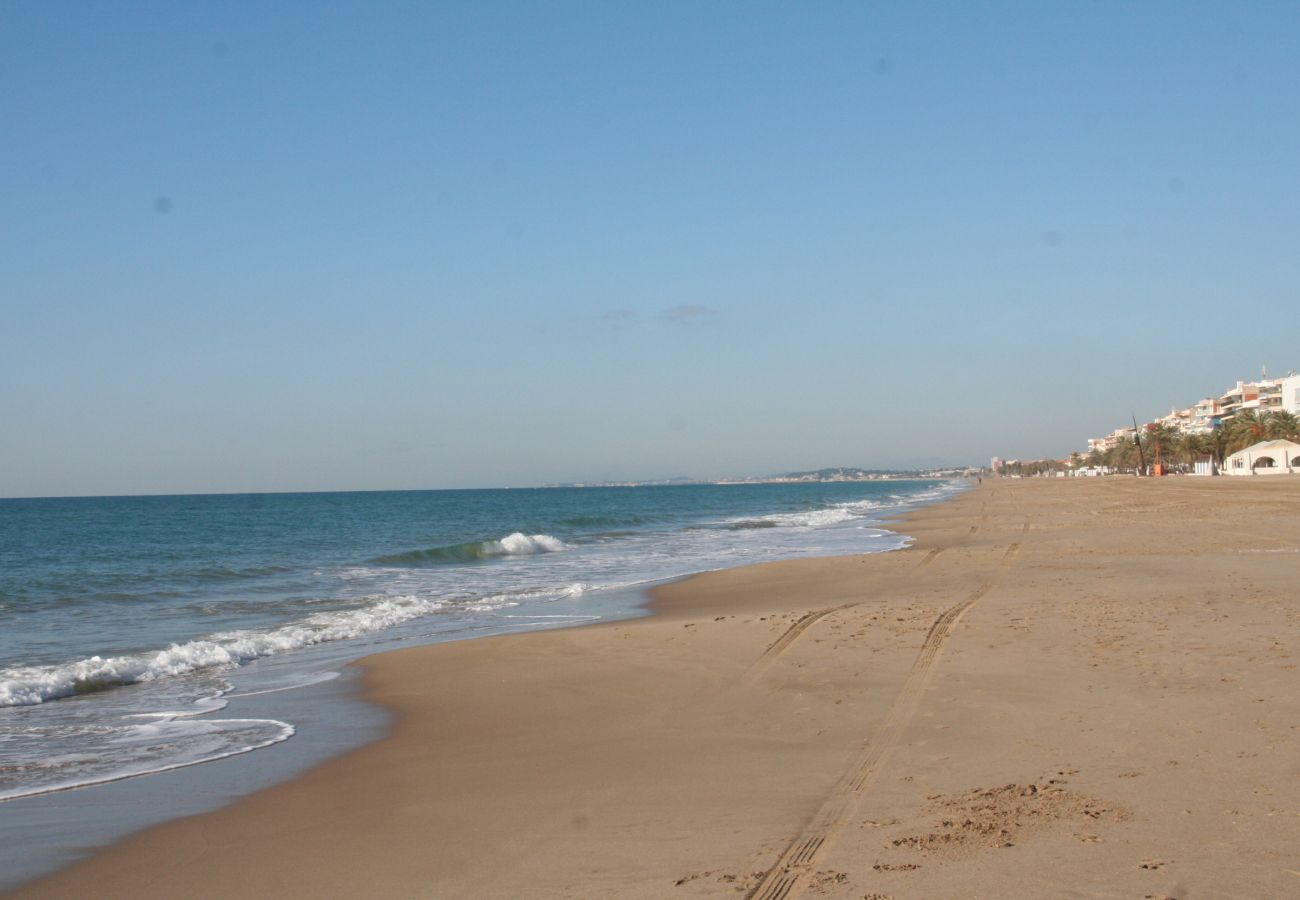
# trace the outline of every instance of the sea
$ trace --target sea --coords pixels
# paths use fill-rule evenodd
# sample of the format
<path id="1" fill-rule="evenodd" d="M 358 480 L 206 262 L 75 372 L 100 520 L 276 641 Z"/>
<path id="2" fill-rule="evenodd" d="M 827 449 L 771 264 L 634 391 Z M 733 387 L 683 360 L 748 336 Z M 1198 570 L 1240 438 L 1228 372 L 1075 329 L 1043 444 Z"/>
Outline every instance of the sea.
<path id="1" fill-rule="evenodd" d="M 646 587 L 689 574 L 776 559 L 889 551 L 909 543 L 882 520 L 962 490 L 959 481 L 889 480 L 857 482 L 26 499 L 0 500 L 0 889 L 49 870 L 133 829 L 221 804 L 382 734 L 385 715 L 358 702 L 348 662 L 374 652 L 411 645 L 643 616 Z"/>

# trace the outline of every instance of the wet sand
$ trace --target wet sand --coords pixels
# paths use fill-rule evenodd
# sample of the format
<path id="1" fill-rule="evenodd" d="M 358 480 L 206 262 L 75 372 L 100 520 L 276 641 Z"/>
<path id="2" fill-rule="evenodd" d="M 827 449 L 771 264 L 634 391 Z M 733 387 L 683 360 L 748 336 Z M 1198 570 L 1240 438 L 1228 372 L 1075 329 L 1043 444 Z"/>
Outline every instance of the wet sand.
<path id="1" fill-rule="evenodd" d="M 1300 478 L 995 481 L 893 526 L 918 539 L 909 550 L 859 557 L 788 561 L 699 576 L 656 590 L 653 618 L 571 630 L 507 636 L 398 651 L 366 659 L 366 694 L 398 714 L 392 735 L 225 809 L 153 828 L 15 893 L 22 897 L 746 897 L 1266 897 L 1300 895 Z"/>

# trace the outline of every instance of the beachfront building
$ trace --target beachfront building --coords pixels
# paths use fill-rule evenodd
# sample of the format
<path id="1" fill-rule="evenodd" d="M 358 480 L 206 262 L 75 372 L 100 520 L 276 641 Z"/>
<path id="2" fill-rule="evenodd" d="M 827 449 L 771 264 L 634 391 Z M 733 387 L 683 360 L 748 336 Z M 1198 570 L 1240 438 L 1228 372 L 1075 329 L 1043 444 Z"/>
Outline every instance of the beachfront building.
<path id="1" fill-rule="evenodd" d="M 1188 432 L 1188 426 L 1191 416 L 1191 407 L 1183 409 L 1174 409 L 1168 414 L 1155 420 L 1152 424 L 1166 426 L 1178 433 L 1182 434 Z"/>
<path id="2" fill-rule="evenodd" d="M 1284 411 L 1300 417 L 1300 376 L 1293 371 L 1283 377 L 1270 379 L 1264 371 L 1259 381 L 1239 381 L 1219 397 L 1206 397 L 1186 408 L 1174 408 L 1170 413 L 1142 426 L 1148 430 L 1155 426 L 1165 426 L 1179 435 L 1209 435 L 1219 430 L 1238 412 L 1249 411 L 1262 415 Z M 1120 427 L 1103 437 L 1088 439 L 1088 452 L 1104 454 L 1121 443 L 1133 441 L 1136 435 L 1134 428 Z M 1212 474 L 1213 464 L 1199 465 L 1194 461 L 1193 468 L 1200 474 Z M 1243 468 L 1230 473 L 1226 464 L 1222 467 L 1223 474 L 1250 474 L 1249 467 L 1243 462 Z M 1290 471 L 1289 461 L 1282 471 Z"/>
<path id="3" fill-rule="evenodd" d="M 1281 409 L 1294 415 L 1300 415 L 1300 375 L 1291 374 L 1281 379 Z"/>
<path id="4" fill-rule="evenodd" d="M 1116 429 L 1104 437 L 1100 438 L 1089 438 L 1088 443 L 1089 452 L 1096 451 L 1103 453 L 1122 442 L 1133 442 L 1137 432 L 1132 427 L 1122 427 Z"/>
<path id="5" fill-rule="evenodd" d="M 1238 381 L 1236 385 L 1219 398 L 1219 403 L 1224 419 L 1239 412 L 1249 410 L 1264 413 L 1283 408 L 1283 383 L 1286 378 L 1272 379 L 1265 378 L 1259 381 L 1249 382 Z"/>
<path id="6" fill-rule="evenodd" d="M 1168 414 L 1155 420 L 1152 424 L 1166 426 L 1180 434 L 1207 434 L 1220 427 L 1225 415 L 1222 410 L 1218 398 L 1207 397 L 1188 407 L 1180 409 L 1175 408 Z"/>
<path id="7" fill-rule="evenodd" d="M 1258 408 L 1261 413 L 1276 411 L 1282 409 L 1282 379 L 1275 379 L 1259 382 L 1259 403 Z"/>
<path id="8" fill-rule="evenodd" d="M 1230 417 L 1243 409 L 1258 407 L 1258 389 L 1253 384 L 1242 381 L 1238 381 L 1235 388 L 1230 389 L 1219 398 L 1219 405 L 1225 417 Z"/>
<path id="9" fill-rule="evenodd" d="M 1216 398 L 1206 397 L 1190 407 L 1184 433 L 1193 434 L 1207 434 L 1219 428 L 1223 422 L 1224 414 Z"/>
<path id="10" fill-rule="evenodd" d="M 1222 468 L 1222 475 L 1265 475 L 1288 474 L 1300 471 L 1300 444 L 1287 440 L 1270 440 L 1260 442 L 1236 452 L 1227 457 Z"/>

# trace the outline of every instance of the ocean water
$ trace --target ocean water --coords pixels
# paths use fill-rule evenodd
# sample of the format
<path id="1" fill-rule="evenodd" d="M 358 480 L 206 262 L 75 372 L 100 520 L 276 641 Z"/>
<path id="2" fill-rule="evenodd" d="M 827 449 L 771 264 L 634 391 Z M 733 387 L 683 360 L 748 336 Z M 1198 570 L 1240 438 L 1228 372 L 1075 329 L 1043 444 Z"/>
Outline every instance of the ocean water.
<path id="1" fill-rule="evenodd" d="M 293 494 L 0 500 L 0 817 L 7 801 L 42 796 L 239 756 L 279 745 L 296 734 L 293 694 L 336 677 L 346 662 L 373 651 L 404 645 L 636 615 L 642 586 L 691 573 L 780 558 L 882 551 L 902 547 L 907 539 L 882 527 L 881 518 L 961 489 L 953 482 L 893 481 L 857 483 Z M 275 703 L 236 702 L 276 694 Z"/>

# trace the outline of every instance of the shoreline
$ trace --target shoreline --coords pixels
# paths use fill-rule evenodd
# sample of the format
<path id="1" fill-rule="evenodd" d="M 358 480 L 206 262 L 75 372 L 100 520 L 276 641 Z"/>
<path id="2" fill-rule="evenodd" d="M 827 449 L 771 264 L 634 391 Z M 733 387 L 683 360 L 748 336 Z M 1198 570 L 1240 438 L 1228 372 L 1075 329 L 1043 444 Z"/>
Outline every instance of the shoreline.
<path id="1" fill-rule="evenodd" d="M 277 673 L 326 672 L 389 649 L 559 627 L 578 621 L 615 621 L 649 615 L 647 590 L 695 574 L 681 571 L 697 563 L 701 572 L 723 563 L 706 555 L 698 559 L 669 560 L 661 576 L 548 601 L 546 609 L 508 609 L 454 635 L 431 631 L 417 621 L 403 633 L 403 627 L 363 639 L 362 647 L 349 647 L 353 642 L 327 642 L 301 653 L 257 661 L 232 672 L 222 693 L 224 708 L 203 721 L 258 719 L 288 724 L 298 732 L 296 738 L 258 751 L 237 754 L 210 766 L 207 761 L 165 768 L 149 775 L 110 779 L 67 792 L 55 801 L 47 792 L 4 802 L 8 815 L 0 819 L 0 893 L 51 873 L 151 827 L 227 806 L 238 798 L 291 779 L 322 762 L 384 736 L 383 728 L 362 729 L 357 722 L 387 716 L 383 707 L 365 703 L 355 686 L 344 692 L 317 686 L 265 693 L 265 680 L 273 686 L 286 683 Z M 870 522 L 839 530 L 815 529 L 810 538 L 829 553 L 850 542 L 863 549 L 903 546 L 907 540 Z M 799 539 L 770 541 L 779 530 L 758 535 L 766 539 L 737 548 L 743 560 L 769 558 L 768 553 L 799 555 Z M 954 490 L 947 483 L 936 490 L 931 485 L 911 485 L 921 505 Z M 888 505 L 907 500 L 904 494 L 868 494 L 866 505 Z M 832 510 L 856 500 L 851 494 L 827 507 Z M 355 667 L 347 680 L 359 682 L 362 671 Z M 877 514 L 897 513 L 899 509 L 879 509 Z"/>
<path id="2" fill-rule="evenodd" d="M 220 897 L 250 889 L 279 896 L 743 896 L 785 889 L 829 896 L 942 896 L 979 886 L 1020 896 L 1165 890 L 1171 897 L 1185 883 L 1216 895 L 1286 893 L 1300 882 L 1283 863 L 1300 834 L 1293 750 L 1300 724 L 1288 641 L 1300 630 L 1296 607 L 1281 600 L 1300 542 L 1297 485 L 1127 481 L 1104 484 L 990 483 L 884 523 L 916 538 L 908 549 L 863 556 L 794 559 L 699 574 L 653 589 L 649 617 L 391 651 L 363 660 L 365 698 L 396 713 L 390 735 L 220 810 L 148 829 L 79 863 L 16 889 L 11 896 L 138 896 L 139 891 Z M 1197 598 L 1195 588 L 1230 576 L 1242 590 Z M 1244 709 L 1231 686 L 1245 680 L 1256 695 Z M 1237 810 L 1227 824 L 1216 802 Z M 1134 537 L 1157 538 L 1159 553 Z"/>
<path id="3" fill-rule="evenodd" d="M 368 689 L 366 681 L 372 662 L 394 654 L 424 651 L 455 644 L 524 639 L 548 633 L 605 628 L 648 620 L 673 613 L 676 605 L 660 594 L 695 579 L 739 569 L 758 568 L 790 562 L 810 562 L 881 555 L 909 548 L 905 546 L 867 553 L 824 557 L 791 557 L 764 563 L 745 563 L 728 568 L 706 570 L 677 576 L 623 593 L 636 597 L 622 613 L 597 621 L 523 631 L 440 640 L 405 648 L 401 647 L 372 652 L 345 663 L 344 672 L 353 684 L 346 701 L 373 711 L 372 717 L 383 724 L 371 725 L 372 737 L 358 744 L 353 740 L 341 750 L 311 753 L 317 760 L 304 767 L 299 764 L 289 765 L 287 774 L 269 781 L 259 773 L 253 777 L 257 787 L 236 789 L 224 801 L 206 800 L 200 808 L 179 812 L 146 822 L 98 844 L 87 846 L 83 855 L 64 851 L 65 862 L 7 886 L 0 886 L 0 897 L 17 897 L 70 870 L 91 863 L 140 837 L 181 822 L 216 814 L 258 795 L 289 785 L 320 768 L 390 738 L 401 712 Z M 201 794 L 211 795 L 211 784 L 220 779 L 204 780 L 207 766 L 199 764 L 139 778 L 128 778 L 90 787 L 111 792 L 135 792 L 125 801 L 135 806 L 159 802 L 167 791 L 197 788 Z M 910 514 L 950 501 L 968 491 L 969 487 L 940 498 L 924 500 L 904 512 L 896 512 L 876 522 L 876 527 L 894 532 L 904 539 L 911 539 L 895 530 Z M 224 762 L 246 767 L 252 762 L 255 772 L 262 757 L 256 751 Z M 9 801 L 15 809 L 45 800 L 48 794 Z M 155 782 L 174 782 L 170 787 L 150 791 L 145 784 Z M 274 746 L 270 752 L 289 748 Z"/>

